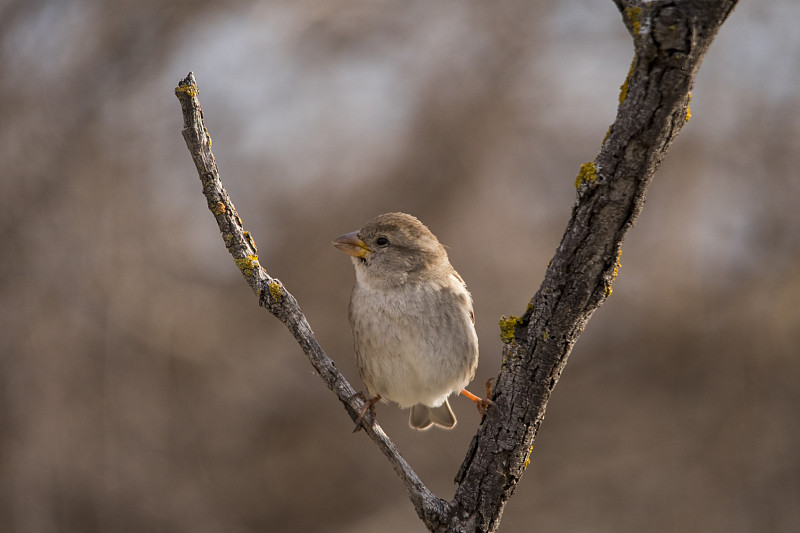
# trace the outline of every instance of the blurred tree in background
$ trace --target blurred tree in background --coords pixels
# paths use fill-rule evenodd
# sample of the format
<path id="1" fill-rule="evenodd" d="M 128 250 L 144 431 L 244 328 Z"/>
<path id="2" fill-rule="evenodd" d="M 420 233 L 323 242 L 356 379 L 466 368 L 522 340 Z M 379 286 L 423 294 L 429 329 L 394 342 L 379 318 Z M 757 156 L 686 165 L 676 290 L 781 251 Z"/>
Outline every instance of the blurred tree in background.
<path id="1" fill-rule="evenodd" d="M 382 211 L 401 210 L 420 216 L 449 248 L 451 260 L 473 290 L 482 357 L 477 383 L 495 374 L 500 365 L 499 315 L 521 312 L 539 282 L 569 214 L 578 164 L 591 158 L 616 111 L 617 95 L 630 61 L 630 43 L 612 2 L 506 2 L 439 5 L 379 1 L 203 2 L 41 0 L 0 4 L 0 228 L 0 531 L 415 531 L 422 527 L 389 467 L 366 439 L 350 435 L 351 426 L 280 323 L 265 317 L 218 242 L 187 158 L 172 88 L 189 69 L 202 80 L 203 102 L 225 182 L 273 274 L 292 287 L 322 344 L 347 376 L 357 383 L 346 311 L 353 273 L 328 242 Z M 537 441 L 534 461 L 503 516 L 503 530 L 612 531 L 796 531 L 800 525 L 800 386 L 800 182 L 797 171 L 800 148 L 800 36 L 794 28 L 800 5 L 783 1 L 743 3 L 727 22 L 705 60 L 693 91 L 692 120 L 673 147 L 650 191 L 646 212 L 628 237 L 613 295 L 579 341 Z M 384 408 L 380 421 L 431 490 L 446 498 L 477 422 L 471 402 L 454 406 L 461 422 L 454 432 L 411 433 L 401 410 Z M 232 351 L 230 338 L 248 339 Z"/>

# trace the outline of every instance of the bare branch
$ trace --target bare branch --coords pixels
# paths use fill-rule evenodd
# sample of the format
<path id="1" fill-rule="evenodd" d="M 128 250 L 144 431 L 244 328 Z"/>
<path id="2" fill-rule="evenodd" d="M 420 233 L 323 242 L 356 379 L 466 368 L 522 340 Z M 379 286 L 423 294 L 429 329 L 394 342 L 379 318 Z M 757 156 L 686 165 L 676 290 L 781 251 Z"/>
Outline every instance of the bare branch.
<path id="1" fill-rule="evenodd" d="M 198 172 L 209 209 L 213 214 L 219 226 L 225 245 L 253 291 L 259 296 L 259 304 L 265 307 L 287 326 L 319 375 L 344 405 L 351 418 L 355 421 L 364 406 L 364 402 L 357 396 L 356 392 L 319 345 L 307 320 L 295 299 L 278 279 L 271 277 L 259 262 L 256 245 L 250 234 L 243 229 L 243 224 L 222 184 L 211 148 L 211 139 L 205 126 L 198 96 L 199 91 L 192 72 L 176 86 L 175 93 L 181 103 L 184 119 L 183 135 Z M 446 514 L 447 503 L 437 498 L 422 482 L 378 424 L 374 422 L 366 431 L 390 462 L 404 484 L 419 516 L 427 523 L 440 523 Z"/>

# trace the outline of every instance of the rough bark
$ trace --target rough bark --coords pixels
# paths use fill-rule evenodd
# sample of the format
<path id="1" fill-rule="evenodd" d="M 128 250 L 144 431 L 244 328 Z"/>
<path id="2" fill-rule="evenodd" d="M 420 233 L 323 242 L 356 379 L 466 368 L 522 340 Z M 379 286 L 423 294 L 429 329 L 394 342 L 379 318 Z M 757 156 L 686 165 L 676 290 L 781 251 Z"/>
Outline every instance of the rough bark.
<path id="1" fill-rule="evenodd" d="M 450 519 L 430 529 L 438 531 L 496 531 L 504 507 L 528 463 L 533 443 L 544 416 L 546 406 L 573 346 L 594 311 L 607 299 L 618 268 L 623 239 L 642 209 L 648 185 L 672 142 L 688 119 L 690 92 L 697 70 L 713 38 L 737 0 L 709 0 L 637 2 L 615 1 L 634 40 L 635 53 L 629 73 L 621 88 L 619 111 L 594 162 L 583 164 L 576 180 L 578 196 L 562 240 L 547 270 L 544 281 L 521 317 L 507 320 L 500 326 L 509 329 L 503 349 L 503 365 L 493 397 L 505 416 L 487 417 L 474 438 L 457 478 L 459 485 L 452 504 Z"/>
<path id="2" fill-rule="evenodd" d="M 634 41 L 634 56 L 628 76 L 621 88 L 619 110 L 594 161 L 582 165 L 576 181 L 577 197 L 569 222 L 543 282 L 522 316 L 502 320 L 503 364 L 492 396 L 499 409 L 491 410 L 474 437 L 456 479 L 459 486 L 451 503 L 441 500 L 426 488 L 377 424 L 372 424 L 367 433 L 384 453 L 404 483 L 419 516 L 432 532 L 496 532 L 505 506 L 528 463 L 535 437 L 544 417 L 546 406 L 573 346 L 593 312 L 609 297 L 618 268 L 623 239 L 643 207 L 647 187 L 672 142 L 689 117 L 690 90 L 703 56 L 737 0 L 634 1 L 614 0 Z M 191 73 L 175 88 L 184 114 L 184 136 L 202 182 L 209 209 L 213 212 L 229 252 L 263 305 L 287 326 L 327 386 L 336 394 L 354 421 L 364 404 L 319 345 L 294 297 L 259 265 L 256 248 L 221 183 L 200 108 L 196 81 Z"/>

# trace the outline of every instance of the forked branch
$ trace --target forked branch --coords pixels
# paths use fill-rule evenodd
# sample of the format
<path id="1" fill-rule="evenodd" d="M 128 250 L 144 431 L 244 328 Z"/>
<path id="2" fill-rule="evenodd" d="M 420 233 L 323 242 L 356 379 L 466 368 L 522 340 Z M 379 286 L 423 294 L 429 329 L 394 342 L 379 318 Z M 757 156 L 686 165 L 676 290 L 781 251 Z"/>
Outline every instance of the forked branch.
<path id="1" fill-rule="evenodd" d="M 487 532 L 497 530 L 505 505 L 528 464 L 533 443 L 544 416 L 546 406 L 574 344 L 592 314 L 610 294 L 618 269 L 623 238 L 642 210 L 648 185 L 674 139 L 689 117 L 688 106 L 692 84 L 705 52 L 738 0 L 614 0 L 634 41 L 634 57 L 628 75 L 621 88 L 618 112 L 595 159 L 582 165 L 576 179 L 577 197 L 567 228 L 546 272 L 544 281 L 521 316 L 502 320 L 503 363 L 492 398 L 499 408 L 493 416 L 486 416 L 473 439 L 456 479 L 459 485 L 452 502 L 442 501 L 425 487 L 377 423 L 367 430 L 403 481 L 418 514 L 431 531 Z M 197 96 L 199 91 L 192 73 L 175 88 L 185 116 L 183 135 L 197 167 L 209 208 L 215 216 L 227 249 L 262 304 L 288 327 L 319 374 L 355 420 L 365 405 L 318 344 L 307 321 L 293 296 L 259 264 L 256 248 L 221 183 Z"/>

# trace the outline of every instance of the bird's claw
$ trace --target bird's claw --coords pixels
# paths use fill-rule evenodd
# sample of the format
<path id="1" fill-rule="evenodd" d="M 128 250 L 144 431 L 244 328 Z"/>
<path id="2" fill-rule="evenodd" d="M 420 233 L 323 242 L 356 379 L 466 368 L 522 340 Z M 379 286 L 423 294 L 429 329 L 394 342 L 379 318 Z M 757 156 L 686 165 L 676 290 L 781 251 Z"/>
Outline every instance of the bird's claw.
<path id="1" fill-rule="evenodd" d="M 491 396 L 493 390 L 496 383 L 496 379 L 497 378 L 493 377 L 487 380 L 485 384 L 486 394 L 487 398 Z"/>
<path id="2" fill-rule="evenodd" d="M 498 407 L 492 400 L 486 399 L 482 399 L 475 403 L 476 407 L 481 415 L 485 415 L 487 410 L 490 406 L 496 408 Z"/>
<path id="3" fill-rule="evenodd" d="M 491 407 L 500 410 L 496 403 L 489 399 L 487 399 L 491 396 L 493 387 L 496 381 L 495 378 L 490 378 L 486 383 L 486 399 L 481 398 L 473 394 L 466 389 L 462 389 L 461 394 L 467 397 L 475 404 L 477 409 L 482 416 L 485 415 L 489 407 Z"/>
<path id="4" fill-rule="evenodd" d="M 481 398 L 473 394 L 464 388 L 460 393 L 470 399 L 475 405 L 481 415 L 485 415 L 487 410 L 491 406 L 496 407 L 496 404 L 492 400 L 486 399 Z M 489 392 L 487 389 L 487 393 Z"/>
<path id="5" fill-rule="evenodd" d="M 357 419 L 353 432 L 354 433 L 358 432 L 363 426 L 367 413 L 369 412 L 369 417 L 371 422 L 374 422 L 376 417 L 375 408 L 375 403 L 380 400 L 380 396 L 367 400 L 363 392 L 358 392 L 350 397 L 351 400 L 356 397 L 360 398 L 364 405 Z"/>
<path id="6" fill-rule="evenodd" d="M 486 414 L 485 413 L 489 406 L 490 406 L 502 413 L 503 411 L 496 403 L 488 399 L 492 395 L 497 379 L 493 377 L 487 380 L 485 384 L 486 392 L 486 399 L 482 400 L 481 405 L 478 405 L 478 409 L 482 414 Z"/>

